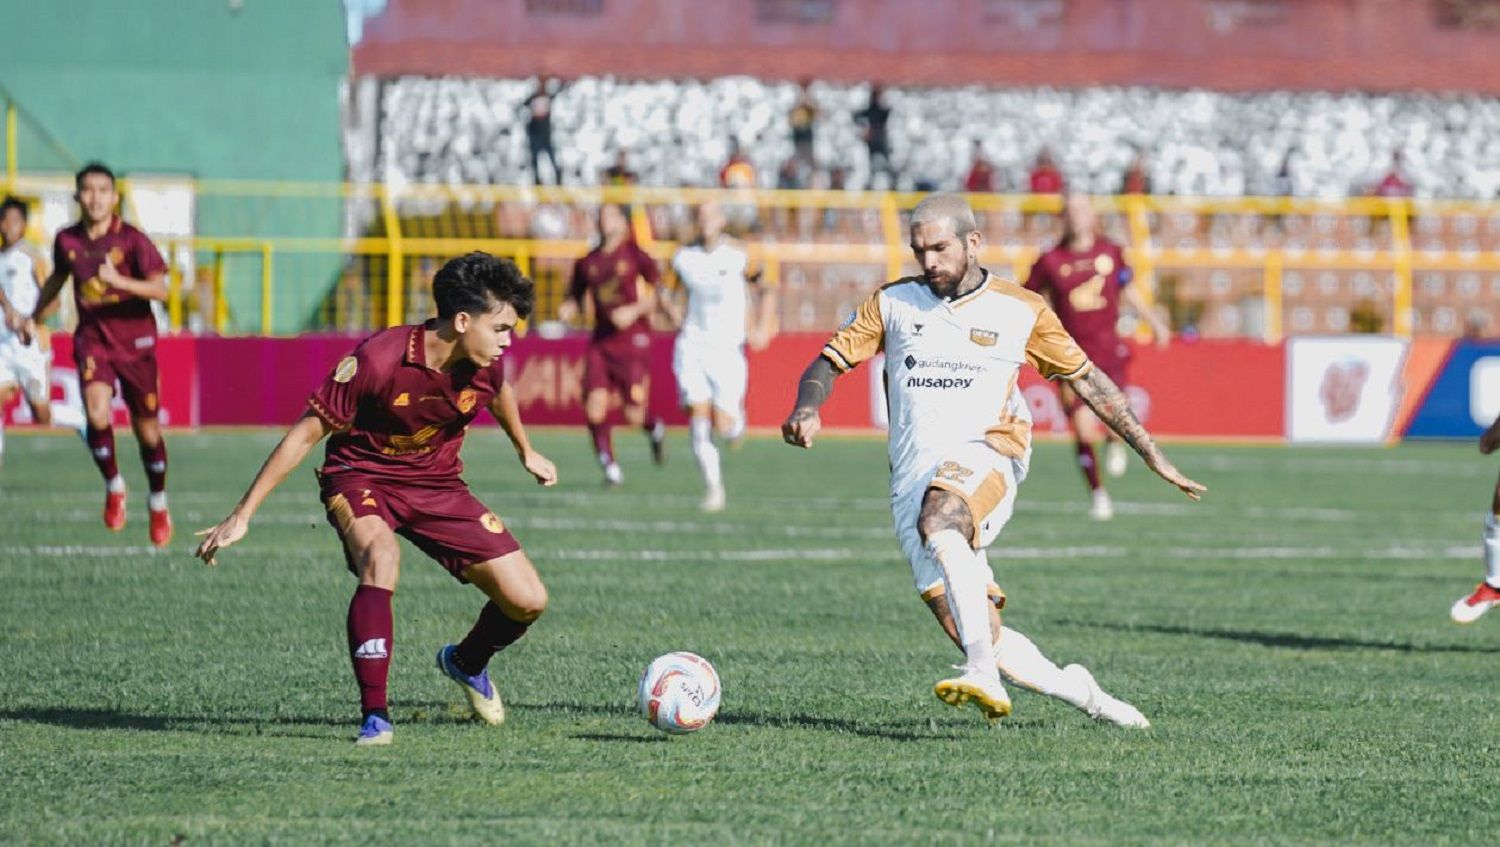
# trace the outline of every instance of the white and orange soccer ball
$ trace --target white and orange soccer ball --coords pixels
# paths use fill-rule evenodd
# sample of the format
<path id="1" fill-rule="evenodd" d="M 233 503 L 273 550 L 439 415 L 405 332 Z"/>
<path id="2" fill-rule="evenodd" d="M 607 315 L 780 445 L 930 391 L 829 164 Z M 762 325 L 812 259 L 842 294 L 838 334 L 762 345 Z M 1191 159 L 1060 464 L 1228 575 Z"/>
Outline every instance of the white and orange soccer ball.
<path id="1" fill-rule="evenodd" d="M 643 715 L 655 728 L 671 734 L 686 734 L 702 729 L 714 718 L 720 703 L 721 688 L 717 673 L 708 661 L 691 652 L 674 652 L 657 657 L 647 667 L 639 682 L 638 701 Z"/>

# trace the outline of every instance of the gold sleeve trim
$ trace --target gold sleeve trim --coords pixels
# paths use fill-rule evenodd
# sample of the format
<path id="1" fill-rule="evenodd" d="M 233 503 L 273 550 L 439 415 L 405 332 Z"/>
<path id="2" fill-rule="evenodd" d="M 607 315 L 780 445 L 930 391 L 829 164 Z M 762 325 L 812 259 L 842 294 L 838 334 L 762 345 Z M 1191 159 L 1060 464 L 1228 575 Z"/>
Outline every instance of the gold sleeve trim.
<path id="1" fill-rule="evenodd" d="M 343 421 L 330 410 L 315 397 L 310 397 L 307 402 L 308 407 L 335 430 L 341 432 L 348 430 L 352 426 L 352 421 Z"/>
<path id="2" fill-rule="evenodd" d="M 838 331 L 829 341 L 824 348 L 837 354 L 846 371 L 871 358 L 883 349 L 885 332 L 884 323 L 880 305 L 880 292 L 876 291 L 865 299 L 856 310 L 852 320 Z"/>
<path id="3" fill-rule="evenodd" d="M 1025 346 L 1025 357 L 1041 375 L 1049 379 L 1073 379 L 1084 375 L 1090 365 L 1088 358 L 1051 309 L 1043 306 L 1036 313 L 1036 319 Z"/>

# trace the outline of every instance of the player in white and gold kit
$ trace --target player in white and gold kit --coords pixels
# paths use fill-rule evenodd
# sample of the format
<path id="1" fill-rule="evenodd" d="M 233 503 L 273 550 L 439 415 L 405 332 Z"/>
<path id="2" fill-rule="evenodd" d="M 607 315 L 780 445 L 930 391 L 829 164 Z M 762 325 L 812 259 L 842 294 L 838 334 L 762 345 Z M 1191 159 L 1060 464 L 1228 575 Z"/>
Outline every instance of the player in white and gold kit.
<path id="1" fill-rule="evenodd" d="M 803 374 L 795 407 L 782 429 L 787 443 L 809 448 L 821 425 L 818 410 L 828 397 L 835 377 L 884 351 L 890 425 L 891 504 L 896 533 L 912 568 L 917 591 L 967 657 L 962 675 L 936 684 L 936 696 L 953 706 L 974 702 L 989 719 L 1005 716 L 1012 708 L 999 674 L 1021 686 L 1065 700 L 1094 717 L 1129 726 L 1150 725 L 1137 709 L 1105 693 L 1082 665 L 1057 668 L 1023 634 L 1000 626 L 999 611 L 1005 603 L 985 554 L 1013 512 L 1017 487 L 1026 476 L 1031 452 L 1031 418 L 1017 383 L 1021 366 L 1028 363 L 1048 378 L 1067 380 L 1082 400 L 1145 459 L 1147 466 L 1195 500 L 1205 488 L 1176 471 L 1134 416 L 1124 395 L 1084 354 L 1040 296 L 990 274 L 977 263 L 982 240 L 967 202 L 956 194 L 934 194 L 915 207 L 911 220 L 911 246 L 924 275 L 889 283 L 866 300 Z"/>
<path id="2" fill-rule="evenodd" d="M 715 437 L 736 439 L 744 428 L 744 402 L 748 381 L 745 345 L 761 350 L 774 334 L 775 295 L 752 266 L 747 252 L 725 235 L 725 217 L 717 203 L 706 202 L 697 209 L 698 242 L 681 248 L 671 261 L 686 296 L 685 308 L 670 298 L 663 302 L 674 324 L 680 327 L 674 349 L 673 367 L 682 404 L 689 411 L 692 448 L 706 487 L 702 508 L 712 513 L 724 509 L 726 500 Z M 751 300 L 757 301 L 752 315 Z"/>
<path id="3" fill-rule="evenodd" d="M 13 197 L 0 204 L 0 272 L 0 312 L 4 313 L 0 325 L 0 410 L 4 407 L 17 390 L 23 394 L 37 423 L 45 426 L 52 422 L 49 375 L 51 356 L 43 340 L 26 331 L 24 325 L 35 307 L 45 278 L 42 257 L 24 238 L 28 210 L 24 203 Z M 0 417 L 0 456 L 4 448 L 4 420 Z"/>

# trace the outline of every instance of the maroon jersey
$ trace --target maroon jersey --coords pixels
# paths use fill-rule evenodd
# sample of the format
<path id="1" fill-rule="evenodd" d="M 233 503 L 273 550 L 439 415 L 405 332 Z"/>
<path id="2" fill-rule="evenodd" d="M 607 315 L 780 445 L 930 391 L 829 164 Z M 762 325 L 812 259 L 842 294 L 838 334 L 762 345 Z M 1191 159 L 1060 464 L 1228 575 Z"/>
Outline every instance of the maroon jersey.
<path id="1" fill-rule="evenodd" d="M 642 347 L 649 328 L 649 316 L 644 315 L 625 328 L 616 328 L 608 318 L 609 311 L 618 307 L 636 304 L 647 296 L 646 286 L 656 286 L 660 278 L 658 267 L 652 258 L 632 240 L 627 240 L 611 252 L 597 247 L 575 264 L 568 297 L 581 303 L 586 294 L 592 304 L 595 323 L 593 337 L 594 343 L 605 343 L 623 348 Z"/>
<path id="2" fill-rule="evenodd" d="M 465 360 L 447 373 L 429 368 L 425 354 L 426 325 L 392 327 L 370 337 L 344 358 L 308 400 L 309 408 L 336 430 L 328 442 L 322 473 L 329 476 L 351 471 L 409 482 L 451 481 L 463 470 L 459 454 L 466 429 L 481 408 L 487 407 L 505 382 L 500 359 L 483 370 Z"/>
<path id="3" fill-rule="evenodd" d="M 78 347 L 108 349 L 114 356 L 126 358 L 155 349 L 156 325 L 149 300 L 110 286 L 99 278 L 99 272 L 107 258 L 123 276 L 140 280 L 165 272 L 166 267 L 159 251 L 142 231 L 114 216 L 105 234 L 96 239 L 89 239 L 85 223 L 81 221 L 59 232 L 54 241 L 53 261 L 56 272 L 71 276 L 79 319 L 75 337 Z"/>
<path id="4" fill-rule="evenodd" d="M 1120 290 L 1131 281 L 1132 271 L 1124 262 L 1120 246 L 1099 236 L 1088 251 L 1074 252 L 1061 243 L 1044 253 L 1033 266 L 1026 284 L 1027 288 L 1048 296 L 1064 328 L 1090 357 L 1096 361 L 1116 358 L 1119 345 L 1117 330 Z"/>

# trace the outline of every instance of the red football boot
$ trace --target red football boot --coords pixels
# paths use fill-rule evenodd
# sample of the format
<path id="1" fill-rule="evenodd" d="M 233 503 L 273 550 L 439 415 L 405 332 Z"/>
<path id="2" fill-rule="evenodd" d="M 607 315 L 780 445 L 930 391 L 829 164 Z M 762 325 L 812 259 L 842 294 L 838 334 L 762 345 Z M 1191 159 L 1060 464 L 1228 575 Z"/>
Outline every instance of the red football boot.
<path id="1" fill-rule="evenodd" d="M 1450 616 L 1455 622 L 1465 624 L 1474 622 L 1498 603 L 1500 603 L 1500 590 L 1493 587 L 1486 582 L 1481 582 L 1471 594 L 1455 602 L 1450 611 Z"/>
<path id="2" fill-rule="evenodd" d="M 169 511 L 165 509 L 159 510 L 149 510 L 150 523 L 149 532 L 151 543 L 158 548 L 165 547 L 170 543 L 173 535 L 173 526 Z"/>
<path id="3" fill-rule="evenodd" d="M 126 492 L 122 490 L 118 492 L 107 491 L 105 504 L 103 512 L 103 522 L 110 531 L 119 531 L 123 529 L 126 523 Z"/>

